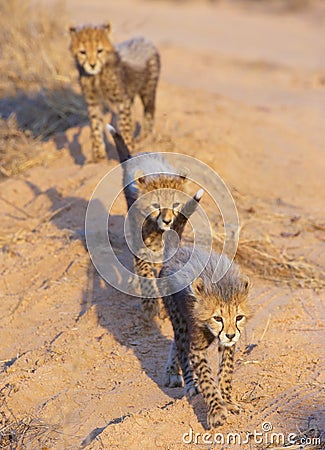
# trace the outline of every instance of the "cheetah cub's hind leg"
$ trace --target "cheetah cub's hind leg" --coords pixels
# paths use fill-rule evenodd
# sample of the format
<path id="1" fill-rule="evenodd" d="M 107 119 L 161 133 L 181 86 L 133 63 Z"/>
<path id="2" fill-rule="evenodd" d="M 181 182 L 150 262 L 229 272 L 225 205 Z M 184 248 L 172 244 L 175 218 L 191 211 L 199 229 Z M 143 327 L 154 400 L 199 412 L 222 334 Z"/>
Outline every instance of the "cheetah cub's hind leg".
<path id="1" fill-rule="evenodd" d="M 164 385 L 168 387 L 183 387 L 183 379 L 177 353 L 177 349 L 175 341 L 173 340 L 172 344 L 171 344 L 167 363 L 165 371 L 165 380 Z"/>
<path id="2" fill-rule="evenodd" d="M 153 132 L 154 120 L 155 112 L 156 94 L 160 71 L 160 57 L 158 53 L 154 53 L 150 58 L 147 63 L 147 81 L 143 85 L 139 93 L 143 106 L 144 110 L 143 129 L 141 134 L 144 139 Z"/>
<path id="3" fill-rule="evenodd" d="M 168 361 L 165 372 L 166 376 L 166 381 L 165 385 L 171 387 L 177 387 L 181 385 L 182 379 L 184 380 L 185 389 L 190 398 L 198 394 L 197 378 L 191 366 L 190 360 L 188 356 L 190 342 L 189 342 L 187 326 L 186 322 L 180 313 L 177 307 L 173 302 L 173 296 L 168 296 L 163 299 L 168 309 L 173 328 L 175 340 L 173 342 L 170 351 Z M 180 367 L 182 371 L 183 377 L 180 376 Z"/>
<path id="4" fill-rule="evenodd" d="M 128 99 L 124 99 L 118 106 L 118 115 L 116 119 L 118 128 L 120 132 L 124 139 L 125 144 L 132 150 L 134 146 L 133 145 L 133 135 L 132 110 L 131 112 L 132 102 Z"/>
<path id="5" fill-rule="evenodd" d="M 165 371 L 165 386 L 170 387 L 182 387 L 184 384 L 181 367 L 179 362 L 177 348 L 176 343 L 177 342 L 173 341 L 170 348 L 168 359 Z M 193 371 L 191 374 L 193 383 L 192 382 L 187 390 L 190 397 L 192 397 L 196 395 L 200 392 L 199 387 L 199 383 L 196 375 Z"/>

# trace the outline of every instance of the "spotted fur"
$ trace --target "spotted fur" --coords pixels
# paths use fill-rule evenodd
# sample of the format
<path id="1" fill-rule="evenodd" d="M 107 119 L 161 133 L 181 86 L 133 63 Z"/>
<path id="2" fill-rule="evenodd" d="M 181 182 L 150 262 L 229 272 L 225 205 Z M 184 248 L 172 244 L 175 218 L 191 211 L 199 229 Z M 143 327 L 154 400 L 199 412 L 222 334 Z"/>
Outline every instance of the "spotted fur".
<path id="1" fill-rule="evenodd" d="M 247 301 L 249 286 L 248 279 L 240 275 L 238 267 L 229 261 L 227 257 L 213 253 L 209 256 L 200 248 L 193 249 L 181 247 L 173 258 L 163 266 L 160 276 L 164 279 L 167 286 L 175 291 L 178 285 L 188 287 L 178 289 L 177 293 L 163 297 L 164 303 L 172 322 L 175 340 L 171 347 L 166 370 L 166 385 L 170 387 L 181 386 L 184 379 L 185 389 L 191 397 L 201 391 L 208 408 L 208 427 L 215 427 L 221 425 L 225 422 L 228 412 L 239 413 L 239 407 L 232 401 L 231 392 L 231 386 L 235 346 L 241 335 L 246 320 L 249 316 Z M 213 379 L 211 369 L 207 357 L 207 350 L 214 341 L 218 341 L 219 349 L 219 369 L 217 382 Z M 225 273 L 217 283 L 212 282 L 213 276 Z M 179 270 L 184 267 L 187 262 L 187 272 L 179 275 Z M 200 275 L 196 276 L 197 270 Z"/>
<path id="2" fill-rule="evenodd" d="M 111 110 L 117 116 L 117 125 L 127 144 L 132 148 L 133 140 L 133 127 L 131 113 L 131 108 L 136 95 L 140 96 L 144 109 L 144 115 L 143 134 L 145 135 L 152 132 L 154 119 L 156 91 L 160 70 L 160 57 L 158 51 L 151 42 L 142 37 L 137 37 L 116 45 L 111 42 L 111 24 L 99 26 L 70 27 L 71 43 L 71 50 L 74 57 L 79 74 L 79 80 L 85 100 L 87 104 L 92 136 L 92 147 L 93 157 L 95 161 L 106 156 L 105 146 L 103 136 L 103 101 L 107 103 Z"/>

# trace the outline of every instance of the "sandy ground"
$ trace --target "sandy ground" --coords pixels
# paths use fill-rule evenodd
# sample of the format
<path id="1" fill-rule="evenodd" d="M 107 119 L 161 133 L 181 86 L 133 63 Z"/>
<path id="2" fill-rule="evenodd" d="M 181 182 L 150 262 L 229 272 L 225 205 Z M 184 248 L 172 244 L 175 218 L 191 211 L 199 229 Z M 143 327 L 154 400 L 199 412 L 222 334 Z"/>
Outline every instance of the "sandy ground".
<path id="1" fill-rule="evenodd" d="M 83 126 L 60 134 L 42 145 L 54 156 L 46 166 L 34 168 L 1 184 L 1 234 L 6 237 L 0 256 L 2 397 L 15 417 L 34 416 L 58 428 L 45 448 L 35 441 L 25 448 L 78 449 L 150 449 L 215 448 L 203 441 L 206 423 L 206 414 L 200 397 L 190 404 L 180 388 L 172 389 L 163 387 L 163 371 L 172 334 L 169 322 L 157 320 L 150 329 L 144 327 L 138 299 L 118 292 L 105 283 L 93 268 L 84 243 L 84 220 L 88 201 L 99 180 L 117 164 L 115 150 L 111 147 L 108 160 L 98 164 L 85 164 L 90 157 L 89 126 Z M 71 23 L 101 22 L 106 18 L 113 22 L 116 40 L 142 33 L 156 42 L 162 54 L 163 68 L 158 97 L 155 150 L 181 152 L 198 158 L 209 165 L 221 175 L 235 197 L 241 222 L 251 237 L 269 239 L 283 251 L 321 266 L 325 261 L 325 227 L 311 227 L 307 223 L 321 223 L 324 211 L 325 135 L 325 70 L 324 9 L 320 6 L 291 14 L 221 2 L 212 5 L 202 2 L 181 3 L 127 0 L 90 2 L 66 0 Z M 247 268 L 253 284 L 251 296 L 254 312 L 237 352 L 234 379 L 234 396 L 245 408 L 239 417 L 231 416 L 223 427 L 217 430 L 226 439 L 228 433 L 253 433 L 265 430 L 261 441 L 251 438 L 250 443 L 216 445 L 216 448 L 274 448 L 268 442 L 267 427 L 286 436 L 311 428 L 324 429 L 324 370 L 322 363 L 324 354 L 323 291 L 265 279 Z M 111 225 L 116 247 L 127 263 L 131 263 L 119 230 L 127 208 L 122 200 L 116 207 Z M 191 429 L 198 434 L 197 443 L 186 444 L 181 437 Z M 139 143 L 137 151 L 153 147 Z M 214 348 L 210 359 L 217 358 Z"/>

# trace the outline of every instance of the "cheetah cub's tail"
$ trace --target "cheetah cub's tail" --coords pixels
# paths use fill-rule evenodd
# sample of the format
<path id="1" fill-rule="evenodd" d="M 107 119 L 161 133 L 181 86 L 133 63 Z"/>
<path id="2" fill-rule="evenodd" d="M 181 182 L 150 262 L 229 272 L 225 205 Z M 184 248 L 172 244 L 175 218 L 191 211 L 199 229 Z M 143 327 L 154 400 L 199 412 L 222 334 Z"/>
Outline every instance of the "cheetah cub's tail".
<path id="1" fill-rule="evenodd" d="M 197 210 L 200 201 L 204 193 L 204 189 L 199 189 L 195 195 L 184 205 L 173 224 L 171 230 L 177 231 L 178 239 L 172 234 L 167 231 L 168 237 L 167 240 L 167 235 L 163 234 L 164 250 L 164 256 L 169 259 L 173 256 L 179 245 L 179 241 L 181 240 L 182 236 L 185 226 L 193 213 Z"/>
<path id="2" fill-rule="evenodd" d="M 204 189 L 199 189 L 195 195 L 184 205 L 173 224 L 171 229 L 176 230 L 179 237 L 179 239 L 181 239 L 185 226 L 193 213 L 197 210 L 200 201 L 204 193 Z"/>
<path id="3" fill-rule="evenodd" d="M 112 136 L 114 140 L 118 154 L 120 162 L 121 163 L 125 162 L 126 161 L 131 158 L 131 155 L 129 150 L 122 136 L 111 124 L 107 124 L 106 127 Z"/>
<path id="4" fill-rule="evenodd" d="M 195 194 L 194 199 L 198 202 L 200 201 L 204 193 L 204 190 L 203 189 L 199 189 L 197 193 Z"/>

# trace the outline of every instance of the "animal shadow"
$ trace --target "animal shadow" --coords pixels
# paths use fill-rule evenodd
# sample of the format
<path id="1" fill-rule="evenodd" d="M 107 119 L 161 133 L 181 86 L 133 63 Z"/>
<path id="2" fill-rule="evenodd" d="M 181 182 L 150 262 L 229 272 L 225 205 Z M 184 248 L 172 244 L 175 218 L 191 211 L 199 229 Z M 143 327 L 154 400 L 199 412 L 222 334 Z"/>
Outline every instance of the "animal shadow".
<path id="1" fill-rule="evenodd" d="M 123 215 L 111 215 L 107 222 L 107 227 L 102 234 L 108 236 L 118 261 L 111 264 L 105 269 L 115 273 L 113 280 L 115 288 L 104 281 L 90 259 L 87 268 L 87 283 L 82 293 L 77 323 L 91 308 L 95 309 L 99 325 L 114 337 L 115 341 L 133 352 L 146 375 L 169 397 L 173 400 L 184 396 L 184 388 L 169 388 L 164 386 L 164 369 L 167 361 L 171 340 L 162 334 L 160 326 L 163 322 L 159 319 L 147 324 L 139 305 L 140 301 L 134 288 L 134 295 L 130 295 L 122 291 L 119 286 L 125 287 L 127 281 L 119 268 L 119 263 L 132 274 L 133 270 L 133 255 L 129 249 L 123 232 L 125 219 Z M 37 185 L 26 179 L 27 184 L 36 196 L 46 195 L 51 203 L 49 210 L 51 214 L 50 221 L 60 230 L 70 230 L 70 239 L 79 239 L 87 250 L 85 229 L 84 225 L 88 202 L 85 198 L 74 196 L 62 196 L 55 186 L 44 191 L 40 190 Z M 199 421 L 206 427 L 206 410 L 201 396 L 197 396 L 190 403 Z M 107 215 L 105 207 L 99 200 L 93 200 L 97 203 L 93 206 L 97 216 Z M 100 241 L 98 246 L 102 251 L 102 245 Z M 90 228 L 86 233 L 95 231 Z M 103 268 L 99 267 L 101 273 Z"/>
<path id="2" fill-rule="evenodd" d="M 88 285 L 84 292 L 81 305 L 80 316 L 84 315 L 90 308 L 95 307 L 99 324 L 110 333 L 119 344 L 132 350 L 148 377 L 153 381 L 168 395 L 173 397 L 171 390 L 163 386 L 163 375 L 165 361 L 168 355 L 170 340 L 161 333 L 158 319 L 147 324 L 140 308 L 138 293 L 130 283 L 133 273 L 133 256 L 128 246 L 123 232 L 125 218 L 121 215 L 111 215 L 108 221 L 107 227 L 102 236 L 98 236 L 96 225 L 88 227 L 87 232 L 97 234 L 98 242 L 92 245 L 90 252 L 96 265 L 96 269 L 91 262 L 88 268 Z M 95 204 L 92 205 L 98 217 L 107 214 L 105 208 L 99 200 L 94 200 Z M 107 233 L 116 258 L 115 260 L 102 249 L 107 245 Z M 114 287 L 104 282 L 103 278 L 108 278 Z M 161 354 L 165 355 L 163 362 L 159 356 Z M 121 271 L 121 265 L 125 270 Z M 99 253 L 95 254 L 97 249 Z"/>
<path id="3" fill-rule="evenodd" d="M 80 140 L 81 129 L 88 124 L 88 119 L 87 108 L 83 96 L 79 94 L 69 87 L 63 87 L 54 89 L 40 89 L 37 93 L 29 94 L 20 92 L 16 95 L 5 97 L 0 99 L 0 118 L 7 120 L 14 116 L 18 126 L 22 131 L 36 139 L 46 141 L 53 136 L 57 151 L 67 147 L 76 165 L 82 165 L 86 162 L 86 158 L 82 151 Z M 106 135 L 104 137 L 108 159 L 118 159 L 114 146 L 107 140 Z M 79 130 L 73 135 L 72 140 L 68 139 L 66 131 L 74 127 L 79 127 Z"/>
<path id="4" fill-rule="evenodd" d="M 125 218 L 121 215 L 115 215 L 109 217 L 107 230 L 111 244 L 119 263 L 109 262 L 96 265 L 97 269 L 90 263 L 88 269 L 88 285 L 83 294 L 80 317 L 95 305 L 99 324 L 111 334 L 119 344 L 130 349 L 139 361 L 144 372 L 166 395 L 173 399 L 184 397 L 184 388 L 169 388 L 164 385 L 164 372 L 171 342 L 161 331 L 162 319 L 153 320 L 149 325 L 146 321 L 139 305 L 140 301 L 138 294 L 134 287 L 134 295 L 130 295 L 124 292 L 125 284 L 128 281 L 119 268 L 120 263 L 133 275 L 133 256 L 128 246 L 123 231 Z M 198 420 L 207 429 L 206 414 L 206 408 L 202 396 L 199 395 L 189 401 Z M 104 282 L 100 274 L 110 270 L 110 278 L 114 283 L 115 288 Z M 93 206 L 97 211 L 97 215 L 105 214 L 105 209 L 99 200 L 93 200 L 97 203 Z M 103 242 L 98 241 L 96 247 L 103 251 Z"/>

